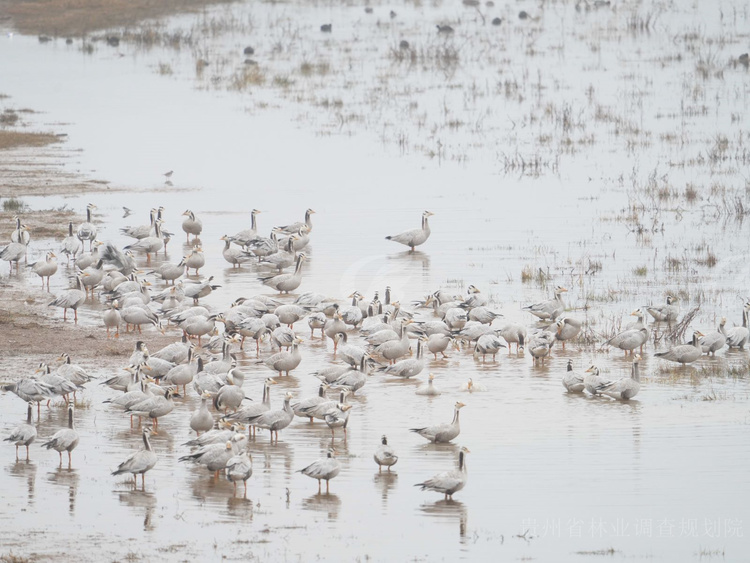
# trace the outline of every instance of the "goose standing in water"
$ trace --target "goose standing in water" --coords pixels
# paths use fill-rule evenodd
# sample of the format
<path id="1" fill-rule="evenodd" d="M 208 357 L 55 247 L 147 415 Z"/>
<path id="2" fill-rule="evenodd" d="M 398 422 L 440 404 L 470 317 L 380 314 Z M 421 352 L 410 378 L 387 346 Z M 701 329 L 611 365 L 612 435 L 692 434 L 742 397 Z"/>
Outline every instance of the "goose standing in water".
<path id="1" fill-rule="evenodd" d="M 205 264 L 205 257 L 202 248 L 199 246 L 194 246 L 188 255 L 185 260 L 186 268 L 189 276 L 189 269 L 195 269 L 195 275 L 198 275 L 199 271 Z"/>
<path id="2" fill-rule="evenodd" d="M 262 414 L 270 410 L 270 386 L 278 383 L 273 378 L 267 378 L 264 383 L 263 388 L 262 401 L 259 403 L 254 403 L 244 407 L 236 412 L 224 416 L 222 420 L 229 420 L 247 423 Z M 250 426 L 248 430 L 249 435 L 255 436 L 255 426 Z"/>
<path id="3" fill-rule="evenodd" d="M 16 229 L 11 232 L 11 242 L 16 243 L 20 243 L 26 246 L 28 246 L 30 242 L 30 234 L 27 226 L 22 224 L 20 216 L 15 216 L 14 219 L 16 222 Z"/>
<path id="4" fill-rule="evenodd" d="M 417 349 L 415 358 L 410 358 L 398 361 L 394 364 L 385 367 L 381 369 L 382 373 L 405 379 L 411 378 L 421 373 L 424 368 L 424 361 L 422 357 L 422 344 L 424 337 L 417 340 Z"/>
<path id="5" fill-rule="evenodd" d="M 203 227 L 201 219 L 196 218 L 195 214 L 191 210 L 187 210 L 182 214 L 187 218 L 183 220 L 182 227 L 183 230 L 186 234 L 186 243 L 190 244 L 190 234 L 197 238 L 200 236 Z"/>
<path id="6" fill-rule="evenodd" d="M 157 219 L 154 223 L 154 228 L 153 235 L 145 237 L 130 245 L 124 247 L 124 250 L 128 250 L 145 253 L 147 258 L 147 264 L 151 264 L 151 254 L 157 254 L 163 248 L 165 243 L 161 229 L 162 221 Z"/>
<path id="7" fill-rule="evenodd" d="M 21 243 L 12 242 L 0 250 L 0 259 L 10 262 L 10 271 L 12 274 L 13 268 L 13 263 L 15 263 L 17 273 L 19 270 L 19 261 L 26 256 L 27 247 Z"/>
<path id="8" fill-rule="evenodd" d="M 60 459 L 60 466 L 62 466 L 62 452 L 67 450 L 69 461 L 69 469 L 72 464 L 71 452 L 76 448 L 79 442 L 79 436 L 74 427 L 74 408 L 73 403 L 69 403 L 68 408 L 68 428 L 60 430 L 53 435 L 51 439 L 41 445 L 49 449 L 53 449 L 59 453 Z"/>
<path id="9" fill-rule="evenodd" d="M 569 290 L 561 286 L 556 286 L 554 292 L 554 298 L 549 300 L 530 305 L 522 308 L 542 320 L 550 320 L 555 321 L 559 315 L 563 313 L 565 309 L 565 304 L 561 295 Z"/>
<path id="10" fill-rule="evenodd" d="M 582 393 L 585 387 L 584 382 L 584 376 L 581 374 L 573 370 L 573 362 L 569 359 L 567 364 L 566 373 L 561 380 L 563 385 L 569 393 Z"/>
<path id="11" fill-rule="evenodd" d="M 451 471 L 441 473 L 421 483 L 414 485 L 421 487 L 421 490 L 430 490 L 441 493 L 445 495 L 445 500 L 452 500 L 452 495 L 464 488 L 468 479 L 466 463 L 466 455 L 470 452 L 465 446 L 459 450 L 458 461 L 458 468 Z"/>
<path id="12" fill-rule="evenodd" d="M 294 245 L 298 237 L 296 235 L 292 235 L 287 240 L 287 244 L 285 249 L 280 249 L 276 252 L 272 253 L 268 253 L 265 257 L 261 258 L 258 263 L 265 266 L 271 266 L 280 271 L 294 264 L 295 264 L 297 255 Z M 253 253 L 258 255 L 258 250 L 253 247 Z M 274 238 L 276 233 L 271 233 Z"/>
<path id="13" fill-rule="evenodd" d="M 67 309 L 73 309 L 75 317 L 75 323 L 77 323 L 77 308 L 86 301 L 86 294 L 83 290 L 83 287 L 81 275 L 77 275 L 75 278 L 77 284 L 72 288 L 65 290 L 58 295 L 59 296 L 47 305 L 50 306 L 56 306 L 64 309 L 64 321 L 67 321 Z"/>
<path id="14" fill-rule="evenodd" d="M 97 228 L 92 222 L 92 211 L 97 208 L 94 204 L 89 203 L 86 209 L 87 217 L 86 221 L 80 224 L 77 229 L 76 235 L 83 245 L 87 239 L 89 242 L 89 250 L 92 251 L 92 244 L 97 235 Z"/>
<path id="15" fill-rule="evenodd" d="M 115 300 L 109 304 L 107 309 L 102 316 L 107 332 L 107 338 L 110 338 L 110 329 L 115 329 L 115 338 L 119 338 L 119 327 L 122 321 L 119 309 L 119 304 L 118 300 Z"/>
<path id="16" fill-rule="evenodd" d="M 703 336 L 700 340 L 701 347 L 703 352 L 711 355 L 715 355 L 715 352 L 723 348 L 726 344 L 727 339 L 725 333 L 726 317 L 722 317 L 716 331 Z"/>
<path id="17" fill-rule="evenodd" d="M 346 442 L 347 436 L 347 426 L 352 405 L 338 403 L 335 408 L 331 409 L 325 416 L 325 422 L 331 430 L 332 436 L 332 441 L 335 437 L 335 428 L 343 428 L 344 434 L 344 442 Z"/>
<path id="18" fill-rule="evenodd" d="M 666 322 L 670 325 L 675 322 L 676 322 L 680 311 L 677 298 L 669 294 L 666 299 L 666 305 L 645 307 L 646 311 L 658 322 Z"/>
<path id="19" fill-rule="evenodd" d="M 243 264 L 255 260 L 255 255 L 236 246 L 231 246 L 231 240 L 226 234 L 219 238 L 226 243 L 222 252 L 224 258 L 228 263 L 232 264 L 233 268 L 239 267 Z"/>
<path id="20" fill-rule="evenodd" d="M 508 344 L 508 353 L 510 356 L 512 344 L 515 343 L 517 353 L 519 352 L 519 348 L 524 346 L 527 333 L 526 329 L 524 326 L 517 323 L 508 323 L 496 333 L 503 338 Z"/>
<path id="21" fill-rule="evenodd" d="M 214 479 L 218 478 L 220 471 L 225 469 L 228 461 L 236 455 L 235 449 L 243 441 L 247 439 L 243 436 L 239 434 L 235 434 L 226 443 L 214 443 L 203 446 L 196 452 L 179 458 L 178 461 L 191 461 L 201 465 L 205 465 L 208 470 L 214 473 Z"/>
<path id="22" fill-rule="evenodd" d="M 157 433 L 151 431 L 148 427 L 144 427 L 142 434 L 142 438 L 144 443 L 144 447 L 130 456 L 123 462 L 118 467 L 111 475 L 119 475 L 125 473 L 131 473 L 133 477 L 134 486 L 137 486 L 137 476 L 139 473 L 142 477 L 142 488 L 145 488 L 145 473 L 153 468 L 157 462 L 157 456 L 152 450 L 149 438 L 151 435 Z"/>
<path id="23" fill-rule="evenodd" d="M 250 229 L 246 229 L 241 231 L 229 238 L 236 244 L 243 247 L 248 246 L 257 236 L 257 229 L 256 216 L 262 212 L 254 208 L 251 212 L 251 225 Z"/>
<path id="24" fill-rule="evenodd" d="M 410 429 L 410 431 L 417 433 L 424 438 L 433 443 L 442 443 L 449 442 L 460 434 L 459 415 L 460 409 L 466 405 L 461 402 L 456 402 L 454 406 L 454 414 L 452 422 L 435 425 L 427 427 Z"/>
<path id="25" fill-rule="evenodd" d="M 566 341 L 576 338 L 582 329 L 582 321 L 568 317 L 564 317 L 556 321 L 555 341 L 563 342 L 562 343 L 563 350 L 565 350 L 565 345 Z"/>
<path id="26" fill-rule="evenodd" d="M 410 342 L 406 328 L 408 324 L 414 322 L 408 319 L 401 322 L 399 329 L 399 339 L 385 342 L 375 348 L 375 352 L 387 360 L 392 364 L 394 364 L 396 360 L 404 356 L 409 352 Z"/>
<path id="27" fill-rule="evenodd" d="M 340 465 L 334 456 L 335 452 L 332 448 L 328 450 L 327 457 L 319 459 L 308 466 L 298 471 L 307 476 L 317 480 L 319 485 L 318 494 L 321 494 L 321 481 L 326 480 L 326 493 L 329 494 L 329 481 L 337 476 L 340 471 Z"/>
<path id="28" fill-rule="evenodd" d="M 234 495 L 236 495 L 237 485 L 237 481 L 242 481 L 244 486 L 244 496 L 247 496 L 247 480 L 251 477 L 253 472 L 252 457 L 246 450 L 240 454 L 234 456 L 227 461 L 225 469 L 226 479 L 233 483 L 234 487 Z"/>
<path id="29" fill-rule="evenodd" d="M 329 387 L 329 385 L 325 383 L 321 383 L 319 390 L 317 395 L 305 398 L 295 404 L 291 405 L 295 415 L 302 418 L 308 418 L 311 423 L 313 422 L 313 417 L 304 412 L 308 409 L 313 408 L 328 402 L 328 398 L 326 396 L 326 391 Z"/>
<path id="30" fill-rule="evenodd" d="M 314 228 L 311 219 L 311 215 L 316 213 L 313 209 L 308 208 L 305 213 L 305 217 L 304 222 L 295 222 L 291 224 L 283 226 L 277 227 L 276 226 L 276 230 L 288 234 L 295 234 L 299 232 L 299 230 L 305 227 L 310 231 Z"/>
<path id="31" fill-rule="evenodd" d="M 740 348 L 742 350 L 750 338 L 749 317 L 750 319 L 750 300 L 744 304 L 742 314 L 742 326 L 736 326 L 729 329 L 724 329 L 724 333 L 726 337 L 726 344 L 730 349 L 734 347 Z"/>
<path id="32" fill-rule="evenodd" d="M 597 395 L 600 389 L 612 382 L 600 375 L 600 371 L 598 367 L 592 364 L 586 371 L 583 381 L 585 391 L 592 395 Z"/>
<path id="33" fill-rule="evenodd" d="M 679 363 L 683 365 L 694 362 L 702 356 L 703 352 L 700 342 L 700 338 L 704 336 L 700 331 L 694 331 L 691 344 L 678 345 L 666 351 L 654 353 L 654 356 Z"/>
<path id="34" fill-rule="evenodd" d="M 428 396 L 437 396 L 441 395 L 441 391 L 435 387 L 433 383 L 434 379 L 434 374 L 430 373 L 428 378 L 428 382 L 420 386 L 415 392 L 417 395 Z"/>
<path id="35" fill-rule="evenodd" d="M 274 411 L 270 410 L 255 417 L 249 417 L 247 421 L 249 425 L 259 428 L 270 430 L 271 442 L 273 442 L 274 432 L 276 435 L 276 442 L 278 442 L 278 432 L 289 426 L 294 417 L 294 413 L 290 406 L 290 401 L 293 396 L 291 392 L 286 392 L 283 409 Z"/>
<path id="36" fill-rule="evenodd" d="M 306 258 L 305 253 L 300 253 L 297 257 L 296 267 L 294 273 L 288 274 L 282 274 L 260 278 L 261 282 L 265 285 L 279 291 L 279 293 L 288 293 L 296 289 L 300 286 L 302 279 L 301 271 L 302 265 Z"/>
<path id="37" fill-rule="evenodd" d="M 69 222 L 69 235 L 63 239 L 60 249 L 61 253 L 66 255 L 68 263 L 69 265 L 71 257 L 75 260 L 77 255 L 82 249 L 81 241 L 73 234 L 73 223 Z"/>
<path id="38" fill-rule="evenodd" d="M 473 355 L 476 360 L 481 353 L 482 357 L 482 361 L 484 362 L 486 358 L 486 354 L 492 354 L 492 360 L 495 361 L 496 354 L 499 352 L 500 348 L 506 347 L 505 346 L 495 333 L 491 333 L 482 335 L 478 338 Z"/>
<path id="39" fill-rule="evenodd" d="M 437 355 L 439 352 L 444 360 L 449 358 L 445 352 L 452 343 L 454 349 L 459 350 L 458 344 L 456 340 L 450 336 L 440 333 L 435 333 L 430 335 L 427 339 L 426 345 L 430 353 L 433 353 L 435 360 L 437 360 Z"/>
<path id="40" fill-rule="evenodd" d="M 611 339 L 607 341 L 607 344 L 618 348 L 624 351 L 627 357 L 628 352 L 632 353 L 634 349 L 640 347 L 642 352 L 643 346 L 648 339 L 648 330 L 643 323 L 644 316 L 642 310 L 638 309 L 631 313 L 632 316 L 636 316 L 637 320 L 634 324 L 630 325 Z"/>
<path id="41" fill-rule="evenodd" d="M 322 339 L 325 338 L 324 329 L 327 319 L 324 313 L 320 312 L 314 312 L 309 315 L 308 320 L 308 325 L 311 331 L 311 338 L 314 338 L 314 330 L 320 330 Z"/>
<path id="42" fill-rule="evenodd" d="M 201 396 L 201 403 L 199 409 L 190 417 L 190 428 L 195 431 L 199 437 L 203 431 L 203 433 L 210 431 L 214 425 L 213 417 L 208 409 L 207 401 L 211 398 L 211 394 L 207 391 L 204 391 Z"/>
<path id="43" fill-rule="evenodd" d="M 326 399 L 304 407 L 300 406 L 297 406 L 298 416 L 309 418 L 312 424 L 314 418 L 325 420 L 327 414 L 336 408 L 338 404 L 345 404 L 346 398 L 351 392 L 347 389 L 341 389 L 338 401 L 335 401 Z"/>
<path id="44" fill-rule="evenodd" d="M 26 457 L 26 461 L 29 461 L 29 445 L 34 442 L 37 436 L 37 430 L 32 424 L 33 402 L 28 402 L 27 417 L 26 423 L 15 427 L 4 441 L 12 442 L 15 446 L 16 452 L 16 461 L 18 461 L 18 450 L 19 446 L 25 446 L 27 454 Z"/>
<path id="45" fill-rule="evenodd" d="M 421 228 L 406 231 L 399 234 L 385 237 L 387 240 L 391 240 L 410 247 L 410 252 L 414 252 L 416 246 L 419 246 L 425 243 L 429 237 L 431 232 L 429 227 L 428 218 L 434 214 L 428 211 L 424 211 L 422 215 L 422 224 Z"/>
<path id="46" fill-rule="evenodd" d="M 383 435 L 381 439 L 381 445 L 376 450 L 373 457 L 379 468 L 379 473 L 382 472 L 382 466 L 386 466 L 389 473 L 391 467 L 397 463 L 399 457 L 395 454 L 395 450 L 390 446 L 388 444 L 386 435 Z"/>
<path id="47" fill-rule="evenodd" d="M 544 366 L 544 360 L 549 354 L 555 335 L 548 331 L 543 331 L 533 335 L 528 339 L 528 348 L 533 360 L 533 364 L 536 365 L 539 361 Z"/>
<path id="48" fill-rule="evenodd" d="M 149 417 L 152 421 L 154 430 L 158 430 L 158 419 L 163 416 L 170 413 L 174 408 L 173 397 L 175 393 L 171 388 L 166 391 L 165 396 L 157 396 L 136 404 L 125 410 L 125 412 L 134 416 L 139 416 L 139 422 L 141 417 Z"/>
<path id="49" fill-rule="evenodd" d="M 101 258 L 100 255 L 100 247 L 104 245 L 104 243 L 98 240 L 93 240 L 93 250 L 86 254 L 82 253 L 76 260 L 76 265 L 80 270 L 84 270 L 95 264 L 97 264 Z M 77 239 L 76 237 L 76 242 L 80 242 Z"/>
<path id="50" fill-rule="evenodd" d="M 640 385 L 639 362 L 641 359 L 640 355 L 636 355 L 633 359 L 632 368 L 630 377 L 623 378 L 602 386 L 597 390 L 601 394 L 606 395 L 614 399 L 626 401 L 636 396 L 640 390 Z"/>
<path id="51" fill-rule="evenodd" d="M 56 255 L 52 252 L 48 252 L 46 255 L 45 260 L 41 260 L 29 265 L 33 272 L 37 274 L 41 278 L 42 284 L 42 288 L 43 290 L 45 285 L 44 280 L 45 276 L 47 279 L 47 289 L 49 293 L 50 278 L 58 271 L 58 265 Z"/>
<path id="52" fill-rule="evenodd" d="M 40 413 L 40 403 L 54 397 L 54 389 L 50 386 L 34 378 L 24 378 L 12 383 L 1 386 L 3 391 L 10 391 L 26 402 L 37 402 L 38 417 Z"/>
<path id="53" fill-rule="evenodd" d="M 271 369 L 278 372 L 279 376 L 283 376 L 284 371 L 288 377 L 290 371 L 298 367 L 301 362 L 301 354 L 298 346 L 302 339 L 296 336 L 289 351 L 282 351 L 275 354 L 263 361 L 264 364 Z"/>

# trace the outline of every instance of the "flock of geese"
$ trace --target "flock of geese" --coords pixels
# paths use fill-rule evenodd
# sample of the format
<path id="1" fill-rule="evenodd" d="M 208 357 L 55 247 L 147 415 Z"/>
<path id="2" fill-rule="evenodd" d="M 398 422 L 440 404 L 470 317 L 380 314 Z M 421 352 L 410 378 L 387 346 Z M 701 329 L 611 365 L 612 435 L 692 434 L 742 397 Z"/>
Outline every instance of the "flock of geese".
<path id="1" fill-rule="evenodd" d="M 138 340 L 121 373 L 100 382 L 118 393 L 104 402 L 142 428 L 143 447 L 121 462 L 112 475 L 129 474 L 145 488 L 145 475 L 159 461 L 149 439 L 159 431 L 159 420 L 173 412 L 176 400 L 184 401 L 194 393 L 201 404 L 185 423 L 197 436 L 183 445 L 191 450 L 178 460 L 203 466 L 217 477 L 222 473 L 235 487 L 242 481 L 245 492 L 254 468 L 249 447 L 259 430 L 268 430 L 272 445 L 295 418 L 324 424 L 331 430 L 331 448 L 299 472 L 318 481 L 318 492 L 342 471 L 334 447 L 337 430 L 345 441 L 353 405 L 347 402 L 374 375 L 404 379 L 420 376 L 428 364 L 425 355 L 444 358 L 450 351 L 469 349 L 477 362 L 493 361 L 503 348 L 520 356 L 528 352 L 535 364 L 543 364 L 554 348 L 576 340 L 584 323 L 566 312 L 565 287 L 556 286 L 552 298 L 523 308 L 538 321 L 533 328 L 517 322 L 494 323 L 503 316 L 492 310 L 488 296 L 472 285 L 464 296 L 438 290 L 407 306 L 392 298 L 390 288 L 369 298 L 356 291 L 341 300 L 314 293 L 289 294 L 300 287 L 315 211 L 308 209 L 303 220 L 274 228 L 266 238 L 257 231 L 257 209 L 250 213 L 250 227 L 235 234 L 221 236 L 223 258 L 235 269 L 251 263 L 260 283 L 280 294 L 236 298 L 227 309 L 219 312 L 201 304 L 201 300 L 222 286 L 199 276 L 206 260 L 199 239 L 204 225 L 192 210 L 184 211 L 182 227 L 189 250 L 178 263 L 163 262 L 151 268 L 152 259 L 176 236 L 165 229 L 164 208 L 151 209 L 150 223 L 120 230 L 134 241 L 123 248 L 99 241 L 90 203 L 86 220 L 75 228 L 72 221 L 58 251 L 75 283 L 48 303 L 78 321 L 78 309 L 93 298 L 107 303 L 101 321 L 109 337 L 132 331 L 179 329 L 183 336 L 175 342 L 153 353 L 143 340 Z M 61 466 L 66 452 L 69 467 L 80 437 L 75 427 L 75 394 L 96 379 L 63 353 L 55 370 L 42 363 L 35 373 L 2 386 L 28 403 L 26 423 L 12 430 L 5 440 L 27 451 L 37 437 L 32 406 L 62 397 L 67 405 L 68 425 L 43 442 L 43 447 L 58 451 Z M 569 360 L 561 381 L 566 391 L 629 401 L 640 392 L 639 362 L 650 333 L 646 318 L 672 326 L 680 316 L 677 297 L 670 295 L 664 305 L 644 307 L 633 312 L 636 320 L 606 343 L 633 356 L 630 376 L 616 380 L 607 379 L 594 364 L 580 374 Z M 304 337 L 293 328 L 306 321 L 311 337 L 331 340 L 335 362 L 312 373 L 320 382 L 318 393 L 307 398 L 285 393 L 281 407 L 271 408 L 272 386 L 298 368 L 302 360 Z M 727 327 L 724 318 L 714 332 L 694 332 L 692 342 L 655 353 L 656 357 L 687 365 L 726 346 L 742 348 L 748 343 L 750 302 L 743 306 L 741 326 Z M 0 251 L 0 257 L 18 271 L 23 260 L 49 291 L 50 278 L 58 272 L 57 253 L 49 251 L 42 260 L 28 262 L 29 230 L 18 217 L 9 244 Z M 236 360 L 250 338 L 254 343 L 256 361 L 268 368 L 260 401 L 248 401 L 243 386 L 247 377 Z M 458 448 L 457 466 L 415 485 L 451 497 L 467 484 L 466 447 Z M 451 422 L 411 427 L 411 431 L 432 443 L 450 443 L 460 435 L 460 410 L 467 405 L 456 400 Z M 431 211 L 423 212 L 421 227 L 385 238 L 414 249 L 429 240 Z M 380 470 L 390 470 L 400 459 L 384 434 L 372 457 Z M 431 373 L 415 394 L 428 397 L 442 394 Z M 483 384 L 469 379 L 460 389 L 469 393 L 485 391 Z"/>

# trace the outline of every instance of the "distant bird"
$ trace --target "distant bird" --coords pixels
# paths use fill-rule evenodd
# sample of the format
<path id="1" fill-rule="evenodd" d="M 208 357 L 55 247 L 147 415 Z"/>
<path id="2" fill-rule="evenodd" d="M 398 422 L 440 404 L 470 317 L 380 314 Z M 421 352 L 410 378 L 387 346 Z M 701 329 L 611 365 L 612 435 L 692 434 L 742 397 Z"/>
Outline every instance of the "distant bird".
<path id="1" fill-rule="evenodd" d="M 566 372 L 562 379 L 562 383 L 563 385 L 569 393 L 582 393 L 585 387 L 584 384 L 584 376 L 581 374 L 573 370 L 572 360 L 568 360 Z"/>
<path id="2" fill-rule="evenodd" d="M 609 385 L 611 381 L 600 375 L 600 371 L 598 367 L 593 365 L 586 370 L 586 374 L 583 379 L 584 388 L 590 395 L 597 395 L 602 387 Z"/>
<path id="3" fill-rule="evenodd" d="M 694 362 L 702 356 L 703 352 L 700 342 L 700 338 L 704 336 L 700 331 L 693 331 L 692 343 L 674 346 L 670 350 L 655 353 L 654 356 L 679 363 L 683 365 Z"/>
<path id="4" fill-rule="evenodd" d="M 169 182 L 170 181 L 174 171 L 173 170 L 169 170 L 168 172 L 163 173 L 163 175 L 165 178 L 165 182 Z"/>
<path id="5" fill-rule="evenodd" d="M 75 277 L 76 283 L 74 287 L 63 291 L 51 302 L 47 305 L 63 308 L 64 312 L 64 321 L 67 320 L 67 309 L 73 309 L 75 317 L 76 324 L 78 320 L 77 313 L 77 308 L 86 301 L 86 294 L 83 289 L 82 278 L 84 274 L 80 274 Z"/>
<path id="6" fill-rule="evenodd" d="M 439 34 L 449 35 L 454 33 L 454 28 L 449 25 L 436 25 Z"/>
<path id="7" fill-rule="evenodd" d="M 471 377 L 467 382 L 461 385 L 460 390 L 465 391 L 471 393 L 479 392 L 483 392 L 487 391 L 487 387 L 480 383 L 475 383 Z"/>
<path id="8" fill-rule="evenodd" d="M 565 348 L 565 342 L 573 339 L 578 336 L 582 329 L 582 321 L 568 317 L 561 317 L 556 323 L 555 340 L 562 342 L 563 351 Z"/>
<path id="9" fill-rule="evenodd" d="M 421 483 L 414 485 L 422 488 L 420 490 L 430 490 L 445 494 L 445 500 L 452 500 L 452 495 L 464 488 L 468 479 L 465 455 L 471 452 L 466 447 L 462 447 L 459 451 L 458 462 L 458 469 L 441 473 Z"/>
<path id="10" fill-rule="evenodd" d="M 722 316 L 717 330 L 704 336 L 699 340 L 702 347 L 703 353 L 707 353 L 711 355 L 715 355 L 715 352 L 722 349 L 726 344 L 727 340 L 725 326 L 727 318 Z"/>
<path id="11" fill-rule="evenodd" d="M 451 423 L 445 423 L 426 427 L 409 429 L 413 432 L 417 433 L 429 441 L 435 443 L 442 443 L 449 442 L 458 436 L 460 432 L 459 417 L 459 410 L 466 405 L 461 402 L 456 402 L 454 406 L 454 415 Z"/>
<path id="12" fill-rule="evenodd" d="M 95 204 L 89 203 L 86 209 L 87 217 L 86 221 L 80 224 L 77 229 L 76 235 L 83 245 L 87 239 L 89 242 L 89 250 L 91 250 L 93 241 L 96 239 L 97 233 L 97 228 L 92 222 L 92 211 L 97 208 Z"/>
<path id="13" fill-rule="evenodd" d="M 742 314 L 742 325 L 733 327 L 729 329 L 724 329 L 724 333 L 726 337 L 726 343 L 729 348 L 737 347 L 744 350 L 744 346 L 750 338 L 750 330 L 748 327 L 750 324 L 749 320 L 750 310 L 750 300 L 744 304 Z"/>
<path id="14" fill-rule="evenodd" d="M 642 356 L 636 354 L 633 360 L 631 374 L 630 376 L 601 386 L 597 389 L 598 393 L 609 396 L 614 399 L 622 400 L 626 401 L 636 396 L 640 390 L 639 362 Z"/>
<path id="15" fill-rule="evenodd" d="M 676 322 L 680 311 L 679 305 L 677 305 L 678 299 L 672 295 L 668 295 L 666 299 L 666 305 L 656 306 L 649 306 L 645 307 L 647 312 L 658 322 L 666 322 L 670 325 L 674 322 Z"/>
<path id="16" fill-rule="evenodd" d="M 72 464 L 71 453 L 77 446 L 79 442 L 79 436 L 74 427 L 74 407 L 72 401 L 68 406 L 68 428 L 60 430 L 53 435 L 51 439 L 41 446 L 58 451 L 60 458 L 60 465 L 62 465 L 62 452 L 67 450 L 69 461 L 69 468 Z"/>
<path id="17" fill-rule="evenodd" d="M 332 31 L 332 24 L 324 24 L 320 26 L 321 33 L 322 32 L 327 33 L 331 33 Z"/>
<path id="18" fill-rule="evenodd" d="M 190 241 L 190 234 L 197 238 L 201 234 L 203 226 L 201 220 L 196 217 L 194 213 L 190 210 L 186 210 L 182 215 L 187 217 L 182 224 L 182 228 L 185 233 L 187 237 L 187 243 L 191 242 Z"/>
<path id="19" fill-rule="evenodd" d="M 398 457 L 392 447 L 388 445 L 387 438 L 384 434 L 381 439 L 381 445 L 376 450 L 373 457 L 379 468 L 380 473 L 382 470 L 382 466 L 386 466 L 389 473 L 391 467 L 397 463 Z"/>
<path id="20" fill-rule="evenodd" d="M 144 447 L 131 455 L 123 462 L 118 467 L 111 475 L 119 475 L 125 473 L 130 473 L 133 475 L 134 485 L 137 485 L 137 476 L 139 473 L 142 477 L 142 487 L 145 487 L 145 473 L 153 468 L 157 462 L 157 456 L 152 450 L 149 438 L 151 435 L 157 433 L 145 426 L 142 433 L 142 438 L 144 443 Z"/>
<path id="21" fill-rule="evenodd" d="M 567 292 L 567 288 L 560 286 L 556 286 L 554 292 L 554 298 L 549 300 L 530 305 L 523 308 L 525 310 L 529 312 L 533 315 L 543 320 L 550 320 L 554 321 L 565 311 L 565 304 L 562 298 L 562 293 Z"/>
<path id="22" fill-rule="evenodd" d="M 50 277 L 56 273 L 58 269 L 58 265 L 55 253 L 51 252 L 47 252 L 45 260 L 41 260 L 28 265 L 41 279 L 42 283 L 42 288 L 43 290 L 45 285 L 44 280 L 45 276 L 47 279 L 47 289 L 49 292 Z"/>
<path id="23" fill-rule="evenodd" d="M 418 395 L 429 396 L 439 396 L 442 392 L 433 385 L 434 376 L 431 372 L 428 378 L 428 382 L 422 385 L 414 392 Z"/>
<path id="24" fill-rule="evenodd" d="M 196 431 L 197 435 L 200 436 L 202 432 L 206 432 L 212 429 L 214 425 L 213 417 L 208 409 L 207 402 L 211 398 L 211 394 L 207 391 L 204 391 L 201 396 L 201 404 L 199 408 L 191 417 L 190 422 L 190 426 L 192 430 Z"/>
<path id="25" fill-rule="evenodd" d="M 29 445 L 34 442 L 34 441 L 37 436 L 37 430 L 32 424 L 33 402 L 28 402 L 27 417 L 26 423 L 15 427 L 4 441 L 10 442 L 14 444 L 16 449 L 16 459 L 18 462 L 18 450 L 19 446 L 25 446 L 27 454 L 26 457 L 26 461 L 29 461 Z"/>
<path id="26" fill-rule="evenodd" d="M 236 455 L 235 448 L 237 448 L 242 441 L 246 441 L 246 438 L 240 434 L 235 434 L 225 443 L 212 443 L 204 446 L 192 454 L 180 457 L 177 461 L 192 461 L 201 465 L 205 465 L 208 470 L 214 473 L 214 478 L 218 478 L 219 472 L 225 469 L 228 461 Z"/>
<path id="27" fill-rule="evenodd" d="M 384 237 L 388 240 L 391 240 L 410 247 L 410 251 L 413 252 L 416 246 L 419 246 L 425 243 L 429 237 L 431 232 L 429 227 L 428 218 L 434 215 L 431 211 L 424 211 L 422 215 L 422 226 L 418 229 L 414 229 L 395 235 Z"/>
<path id="28" fill-rule="evenodd" d="M 337 476 L 340 471 L 340 463 L 334 458 L 335 451 L 331 448 L 327 452 L 327 457 L 319 459 L 303 469 L 299 470 L 302 474 L 318 480 L 318 494 L 321 494 L 321 481 L 326 480 L 326 493 L 329 493 L 329 481 Z"/>
<path id="29" fill-rule="evenodd" d="M 228 480 L 234 484 L 234 493 L 236 496 L 237 481 L 242 481 L 244 486 L 244 494 L 247 495 L 247 480 L 251 477 L 253 472 L 252 457 L 247 451 L 234 456 L 227 461 L 225 469 L 225 474 Z"/>
<path id="30" fill-rule="evenodd" d="M 648 330 L 643 323 L 644 316 L 642 310 L 638 309 L 630 314 L 637 317 L 638 321 L 616 335 L 606 343 L 624 351 L 626 355 L 633 352 L 635 348 L 642 347 L 648 339 Z"/>

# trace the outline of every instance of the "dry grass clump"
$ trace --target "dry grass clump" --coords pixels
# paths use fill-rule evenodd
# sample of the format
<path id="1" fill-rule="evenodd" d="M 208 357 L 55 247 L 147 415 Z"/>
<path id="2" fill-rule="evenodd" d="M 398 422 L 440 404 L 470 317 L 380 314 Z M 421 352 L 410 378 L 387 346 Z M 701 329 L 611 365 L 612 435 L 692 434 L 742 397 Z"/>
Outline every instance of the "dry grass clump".
<path id="1" fill-rule="evenodd" d="M 59 137 L 53 134 L 34 132 L 27 132 L 0 130 L 0 150 L 14 148 L 23 146 L 40 147 L 61 141 Z"/>
<path id="2" fill-rule="evenodd" d="M 0 5 L 0 14 L 10 16 L 13 27 L 21 33 L 33 35 L 38 34 L 45 34 L 53 36 L 82 36 L 88 33 L 116 27 L 130 26 L 144 20 L 157 18 L 180 12 L 198 11 L 209 5 L 227 3 L 227 0 L 160 0 L 156 2 L 149 0 L 108 0 L 104 3 L 100 0 L 26 0 L 22 2 L 12 2 L 8 0 L 1 0 Z"/>

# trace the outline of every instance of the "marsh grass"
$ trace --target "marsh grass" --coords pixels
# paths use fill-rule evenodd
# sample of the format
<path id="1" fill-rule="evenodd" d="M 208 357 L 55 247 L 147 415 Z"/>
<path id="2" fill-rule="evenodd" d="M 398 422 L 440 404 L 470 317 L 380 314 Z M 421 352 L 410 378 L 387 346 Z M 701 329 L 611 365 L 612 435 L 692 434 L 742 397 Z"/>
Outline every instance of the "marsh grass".
<path id="1" fill-rule="evenodd" d="M 18 114 L 15 110 L 9 109 L 5 109 L 0 115 L 0 125 L 5 126 L 12 126 L 16 124 L 20 118 Z"/>
<path id="2" fill-rule="evenodd" d="M 12 197 L 3 201 L 3 211 L 10 213 L 18 213 L 23 212 L 26 208 L 26 204 L 21 200 Z"/>

